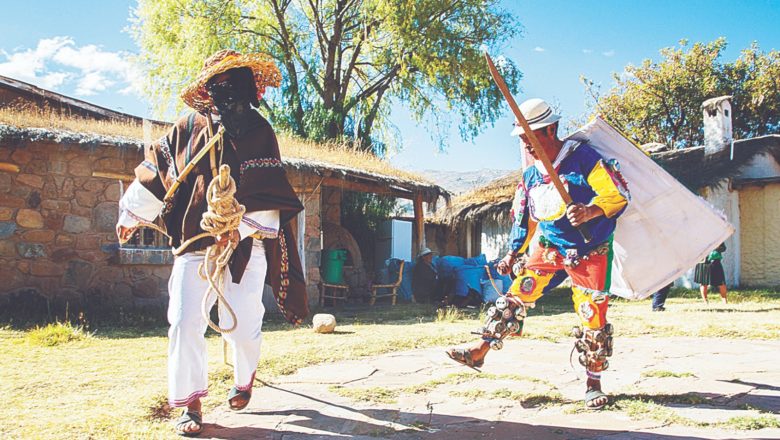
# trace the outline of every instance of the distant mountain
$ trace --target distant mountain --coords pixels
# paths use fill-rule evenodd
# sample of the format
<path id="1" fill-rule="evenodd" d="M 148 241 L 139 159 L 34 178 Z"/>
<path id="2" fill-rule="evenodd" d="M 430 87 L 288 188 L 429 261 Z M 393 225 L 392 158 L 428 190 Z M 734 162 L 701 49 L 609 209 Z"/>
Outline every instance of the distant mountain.
<path id="1" fill-rule="evenodd" d="M 425 170 L 417 173 L 426 177 L 435 183 L 456 195 L 464 193 L 476 188 L 484 185 L 491 181 L 508 174 L 513 170 L 487 169 L 479 169 L 481 170 L 459 172 L 459 171 Z"/>

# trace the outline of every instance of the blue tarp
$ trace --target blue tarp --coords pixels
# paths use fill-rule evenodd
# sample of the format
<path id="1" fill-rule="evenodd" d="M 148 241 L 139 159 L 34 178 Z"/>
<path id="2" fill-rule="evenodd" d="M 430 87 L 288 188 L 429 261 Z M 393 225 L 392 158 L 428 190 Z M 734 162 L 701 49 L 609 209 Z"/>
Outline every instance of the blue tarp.
<path id="1" fill-rule="evenodd" d="M 404 270 L 403 277 L 402 281 L 398 289 L 399 298 L 406 302 L 412 302 L 412 276 L 415 263 L 407 261 L 404 266 Z"/>
<path id="2" fill-rule="evenodd" d="M 454 295 L 462 297 L 467 296 L 470 290 L 480 292 L 481 288 L 480 281 L 485 271 L 483 266 L 464 265 L 456 270 L 455 274 Z"/>
<path id="3" fill-rule="evenodd" d="M 455 256 L 434 256 L 432 263 L 437 270 L 440 280 L 450 278 L 454 280 L 454 294 L 458 296 L 466 296 L 471 288 L 482 296 L 482 301 L 486 303 L 493 303 L 499 295 L 490 283 L 485 268 L 485 264 L 490 267 L 492 277 L 496 282 L 498 288 L 506 292 L 513 281 L 509 276 L 499 275 L 495 269 L 498 260 L 487 263 L 485 255 L 481 253 L 478 257 L 466 258 Z M 403 280 L 398 290 L 399 299 L 406 302 L 412 302 L 412 275 L 415 262 L 407 261 L 404 266 Z M 563 270 L 555 275 L 544 291 L 545 293 L 556 287 L 567 278 L 567 274 Z M 386 261 L 390 280 L 397 280 L 398 267 L 400 260 L 391 259 Z M 483 289 L 484 284 L 488 285 Z"/>

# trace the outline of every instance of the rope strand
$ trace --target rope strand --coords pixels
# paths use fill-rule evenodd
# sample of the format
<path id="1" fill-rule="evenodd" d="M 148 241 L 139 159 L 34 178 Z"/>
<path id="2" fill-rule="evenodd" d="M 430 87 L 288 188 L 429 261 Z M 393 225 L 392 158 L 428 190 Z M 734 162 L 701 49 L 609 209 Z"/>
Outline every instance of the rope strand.
<path id="1" fill-rule="evenodd" d="M 200 225 L 204 232 L 190 238 L 172 251 L 175 256 L 179 255 L 196 241 L 206 237 L 216 237 L 237 230 L 246 209 L 243 205 L 239 204 L 235 198 L 236 186 L 235 180 L 230 176 L 230 167 L 226 164 L 220 166 L 218 175 L 209 184 L 206 195 L 208 208 L 203 214 Z M 203 316 L 213 330 L 222 334 L 230 333 L 235 330 L 237 323 L 236 316 L 224 295 L 225 271 L 237 244 L 231 242 L 227 245 L 213 244 L 207 248 L 204 260 L 198 267 L 198 273 L 200 277 L 208 282 L 209 286 L 204 295 L 201 308 Z M 218 307 L 223 307 L 230 317 L 232 324 L 229 328 L 222 328 L 211 320 L 208 300 L 213 292 L 217 296 Z M 166 230 L 154 224 L 142 222 L 134 228 L 147 227 L 158 231 L 170 237 Z"/>

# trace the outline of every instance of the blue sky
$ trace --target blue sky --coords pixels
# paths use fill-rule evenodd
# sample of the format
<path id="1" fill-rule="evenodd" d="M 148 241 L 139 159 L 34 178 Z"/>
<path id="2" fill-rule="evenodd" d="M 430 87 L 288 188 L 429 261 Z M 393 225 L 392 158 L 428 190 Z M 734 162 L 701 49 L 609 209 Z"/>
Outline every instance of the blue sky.
<path id="1" fill-rule="evenodd" d="M 719 0 L 653 1 L 537 1 L 505 0 L 505 6 L 516 14 L 524 31 L 501 54 L 515 61 L 524 74 L 518 101 L 533 97 L 541 97 L 558 103 L 565 117 L 576 117 L 585 111 L 586 96 L 579 79 L 582 74 L 609 89 L 612 72 L 620 72 L 628 63 L 637 64 L 646 58 L 658 58 L 659 48 L 675 45 L 682 38 L 692 41 L 710 41 L 723 35 L 730 43 L 723 59 L 732 60 L 753 41 L 758 41 L 763 50 L 780 49 L 780 0 L 723 1 Z M 94 0 L 34 1 L 6 2 L 0 21 L 0 73 L 100 105 L 143 116 L 152 116 L 148 105 L 137 87 L 139 75 L 126 58 L 138 49 L 126 30 L 130 9 L 136 2 L 123 0 L 99 1 Z M 393 106 L 392 118 L 400 137 L 399 148 L 390 161 L 406 169 L 475 170 L 486 168 L 514 169 L 520 165 L 517 142 L 508 136 L 512 121 L 507 107 L 504 116 L 473 141 L 465 142 L 459 138 L 456 119 L 452 120 L 446 137 L 448 146 L 445 152 L 439 152 L 438 144 L 430 138 L 431 126 L 415 124 L 400 102 Z"/>

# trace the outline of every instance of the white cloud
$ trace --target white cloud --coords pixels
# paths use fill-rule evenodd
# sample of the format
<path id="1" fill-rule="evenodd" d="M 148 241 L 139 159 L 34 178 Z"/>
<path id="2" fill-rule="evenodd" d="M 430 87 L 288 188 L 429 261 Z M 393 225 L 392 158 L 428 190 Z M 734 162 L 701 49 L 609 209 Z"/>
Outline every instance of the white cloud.
<path id="1" fill-rule="evenodd" d="M 40 78 L 38 75 L 44 71 L 46 62 L 50 58 L 65 45 L 74 43 L 72 40 L 66 37 L 56 37 L 49 39 L 41 39 L 35 49 L 28 49 L 24 51 L 17 51 L 11 54 L 3 51 L 3 55 L 8 60 L 0 64 L 0 74 L 21 80 L 36 81 Z"/>
<path id="2" fill-rule="evenodd" d="M 603 52 L 602 53 L 603 56 L 607 57 L 611 57 L 615 55 L 615 50 L 611 50 L 613 49 Z"/>
<path id="3" fill-rule="evenodd" d="M 18 50 L 10 54 L 4 51 L 0 53 L 7 60 L 0 63 L 0 74 L 50 89 L 57 89 L 66 86 L 75 86 L 75 95 L 87 96 L 110 90 L 115 87 L 122 87 L 117 91 L 122 94 L 136 93 L 140 95 L 141 73 L 137 66 L 130 62 L 126 53 L 105 51 L 95 45 L 78 46 L 71 37 L 58 36 L 39 40 L 36 49 Z"/>
<path id="4" fill-rule="evenodd" d="M 533 50 L 533 51 L 538 52 L 545 52 L 545 48 L 538 46 L 536 46 Z"/>
<path id="5" fill-rule="evenodd" d="M 76 90 L 76 94 L 88 96 L 104 91 L 115 84 L 115 82 L 107 78 L 103 72 L 92 71 L 94 72 L 89 72 L 79 79 Z"/>
<path id="6" fill-rule="evenodd" d="M 582 53 L 585 54 L 589 54 L 593 53 L 593 50 L 591 49 L 582 49 Z"/>
<path id="7" fill-rule="evenodd" d="M 41 87 L 49 89 L 54 89 L 59 87 L 67 80 L 73 75 L 65 72 L 51 72 L 53 73 L 48 73 L 40 77 L 39 79 Z"/>

